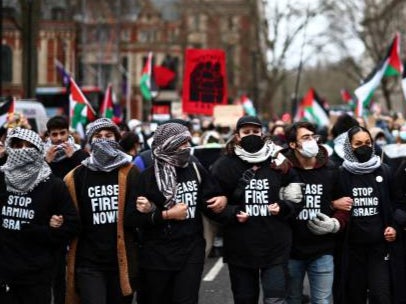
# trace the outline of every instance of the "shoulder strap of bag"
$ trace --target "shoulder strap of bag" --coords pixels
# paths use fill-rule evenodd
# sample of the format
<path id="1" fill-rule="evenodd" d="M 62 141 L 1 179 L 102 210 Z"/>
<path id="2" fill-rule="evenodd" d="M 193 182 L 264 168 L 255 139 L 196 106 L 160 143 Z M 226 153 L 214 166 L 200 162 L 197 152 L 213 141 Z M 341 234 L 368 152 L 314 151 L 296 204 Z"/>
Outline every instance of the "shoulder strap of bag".
<path id="1" fill-rule="evenodd" d="M 200 184 L 202 180 L 200 172 L 196 163 L 197 162 L 192 162 L 193 167 L 195 171 L 199 184 Z"/>

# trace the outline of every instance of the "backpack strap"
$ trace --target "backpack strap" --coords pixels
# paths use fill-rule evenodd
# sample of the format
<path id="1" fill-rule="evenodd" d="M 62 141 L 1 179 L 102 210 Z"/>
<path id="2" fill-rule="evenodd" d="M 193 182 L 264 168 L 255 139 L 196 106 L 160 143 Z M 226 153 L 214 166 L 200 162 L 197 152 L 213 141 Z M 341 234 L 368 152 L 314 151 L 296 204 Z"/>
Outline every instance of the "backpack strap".
<path id="1" fill-rule="evenodd" d="M 193 167 L 195 171 L 199 184 L 200 184 L 202 180 L 200 172 L 196 163 L 197 162 L 192 162 Z"/>

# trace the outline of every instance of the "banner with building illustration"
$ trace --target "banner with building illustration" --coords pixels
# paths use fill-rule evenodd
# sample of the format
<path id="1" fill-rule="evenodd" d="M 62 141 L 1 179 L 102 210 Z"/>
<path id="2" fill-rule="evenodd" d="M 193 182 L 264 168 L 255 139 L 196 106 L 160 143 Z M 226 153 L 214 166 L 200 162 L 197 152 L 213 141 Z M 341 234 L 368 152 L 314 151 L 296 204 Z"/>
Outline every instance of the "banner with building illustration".
<path id="1" fill-rule="evenodd" d="M 191 114 L 213 115 L 213 109 L 215 105 L 227 104 L 227 90 L 226 69 L 225 52 L 222 50 L 196 49 L 187 49 L 185 57 L 185 71 L 183 84 L 182 108 L 184 113 Z"/>

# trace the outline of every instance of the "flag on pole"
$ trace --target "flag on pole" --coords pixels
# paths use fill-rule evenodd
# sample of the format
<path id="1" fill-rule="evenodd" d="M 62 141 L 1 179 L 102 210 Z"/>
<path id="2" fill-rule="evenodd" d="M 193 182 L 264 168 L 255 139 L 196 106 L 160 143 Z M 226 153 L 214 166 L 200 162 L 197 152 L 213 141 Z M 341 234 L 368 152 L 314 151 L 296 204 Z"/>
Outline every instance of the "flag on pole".
<path id="1" fill-rule="evenodd" d="M 354 109 L 355 107 L 355 99 L 348 90 L 345 89 L 341 89 L 340 92 L 341 98 L 344 103 L 350 106 L 351 109 Z"/>
<path id="2" fill-rule="evenodd" d="M 400 58 L 400 34 L 401 33 L 397 32 L 388 50 L 387 58 L 388 62 L 388 65 L 385 71 L 384 76 L 384 77 L 397 76 L 401 76 L 403 73 L 403 66 L 402 62 Z"/>
<path id="3" fill-rule="evenodd" d="M 103 117 L 111 119 L 113 118 L 113 103 L 112 88 L 112 84 L 109 84 L 106 91 L 103 102 L 101 107 L 100 116 Z"/>
<path id="4" fill-rule="evenodd" d="M 150 52 L 149 51 L 147 60 L 142 71 L 140 83 L 140 87 L 141 93 L 144 98 L 149 101 L 156 96 L 157 93 L 156 90 L 152 76 L 152 52 Z"/>
<path id="5" fill-rule="evenodd" d="M 256 110 L 253 103 L 251 99 L 249 99 L 247 95 L 242 95 L 241 98 L 241 103 L 245 112 L 246 115 L 256 116 L 257 115 Z"/>
<path id="6" fill-rule="evenodd" d="M 376 89 L 379 85 L 383 77 L 387 77 L 399 75 L 402 75 L 403 70 L 403 66 L 400 60 L 400 36 L 398 32 L 394 38 L 388 50 L 386 55 L 362 83 L 354 92 L 357 99 L 356 111 L 357 115 L 362 116 L 363 114 L 363 110 L 368 107 L 371 99 Z"/>
<path id="7" fill-rule="evenodd" d="M 55 59 L 55 66 L 60 75 L 62 79 L 62 83 L 65 87 L 69 85 L 70 83 L 70 73 L 66 70 L 65 69 L 63 65 L 59 60 Z"/>
<path id="8" fill-rule="evenodd" d="M 172 82 L 176 75 L 175 72 L 163 66 L 154 66 L 153 69 L 153 79 L 156 83 L 156 84 L 159 88 L 163 88 L 169 85 L 171 80 Z"/>
<path id="9" fill-rule="evenodd" d="M 104 96 L 103 102 L 100 109 L 100 117 L 103 117 L 108 118 L 112 120 L 117 124 L 121 122 L 122 121 L 121 114 L 121 109 L 119 105 L 115 103 L 117 103 L 114 92 L 112 88 L 112 84 L 109 84 L 107 88 L 106 92 Z"/>
<path id="10" fill-rule="evenodd" d="M 295 122 L 303 119 L 319 126 L 328 126 L 330 121 L 328 114 L 323 105 L 322 100 L 318 96 L 313 88 L 310 88 L 304 97 L 303 97 L 298 106 L 295 117 Z"/>
<path id="11" fill-rule="evenodd" d="M 83 129 L 85 125 L 89 122 L 94 120 L 96 114 L 90 103 L 85 96 L 71 76 L 70 81 L 70 92 L 69 96 L 70 104 L 70 127 L 76 130 Z"/>

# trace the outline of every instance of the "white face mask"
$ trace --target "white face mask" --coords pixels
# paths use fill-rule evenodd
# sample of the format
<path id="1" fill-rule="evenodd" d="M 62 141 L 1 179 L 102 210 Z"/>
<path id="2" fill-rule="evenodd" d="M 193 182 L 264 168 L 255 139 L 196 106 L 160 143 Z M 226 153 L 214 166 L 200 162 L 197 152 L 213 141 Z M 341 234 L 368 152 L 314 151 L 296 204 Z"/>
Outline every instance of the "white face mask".
<path id="1" fill-rule="evenodd" d="M 310 140 L 308 141 L 302 142 L 302 148 L 298 150 L 303 157 L 307 158 L 311 158 L 316 156 L 317 155 L 319 151 L 319 147 L 316 141 L 317 140 Z"/>
<path id="2" fill-rule="evenodd" d="M 192 139 L 192 143 L 195 145 L 199 145 L 200 143 L 200 136 L 193 136 Z"/>

